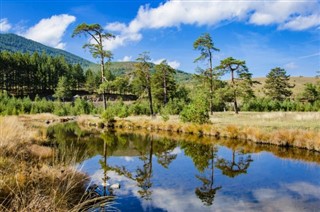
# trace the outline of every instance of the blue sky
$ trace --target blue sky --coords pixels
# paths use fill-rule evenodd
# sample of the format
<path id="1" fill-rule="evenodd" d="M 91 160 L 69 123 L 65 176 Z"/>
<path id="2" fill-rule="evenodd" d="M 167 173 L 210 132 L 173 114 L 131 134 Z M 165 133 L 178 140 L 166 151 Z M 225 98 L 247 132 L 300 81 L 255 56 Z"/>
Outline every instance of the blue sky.
<path id="1" fill-rule="evenodd" d="M 320 71 L 320 0 L 274 0 L 270 1 L 256 0 L 191 0 L 159 1 L 126 0 L 15 0 L 0 0 L 0 33 L 15 33 L 50 46 L 63 49 L 90 60 L 94 61 L 88 52 L 82 49 L 82 45 L 88 40 L 84 37 L 71 38 L 72 31 L 79 23 L 98 23 L 108 31 L 116 35 L 116 39 L 106 42 L 105 48 L 113 51 L 115 61 L 135 60 L 142 51 L 149 51 L 153 62 L 158 63 L 165 58 L 174 67 L 193 74 L 197 66 L 206 67 L 206 63 L 192 63 L 199 53 L 193 49 L 193 42 L 202 34 L 207 32 L 211 34 L 216 47 L 221 51 L 214 54 L 214 62 L 216 66 L 221 59 L 231 56 L 237 59 L 245 60 L 249 69 L 255 77 L 264 76 L 274 67 L 284 67 L 291 76 L 315 76 L 317 71 Z"/>

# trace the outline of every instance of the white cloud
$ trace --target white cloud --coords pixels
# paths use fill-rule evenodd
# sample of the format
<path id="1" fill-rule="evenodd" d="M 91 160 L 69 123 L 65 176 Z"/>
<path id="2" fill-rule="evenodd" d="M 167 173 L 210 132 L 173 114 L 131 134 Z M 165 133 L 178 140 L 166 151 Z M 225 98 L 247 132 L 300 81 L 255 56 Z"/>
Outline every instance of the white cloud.
<path id="1" fill-rule="evenodd" d="M 320 21 L 320 15 L 318 14 L 313 14 L 315 15 L 303 16 L 298 16 L 279 26 L 279 29 L 284 29 L 299 30 L 303 30 L 319 25 Z"/>
<path id="2" fill-rule="evenodd" d="M 297 69 L 298 68 L 298 64 L 297 66 L 294 62 L 290 62 L 286 64 L 285 63 L 284 68 L 290 70 Z"/>
<path id="3" fill-rule="evenodd" d="M 119 33 L 115 40 L 109 41 L 107 47 L 112 50 L 120 46 L 124 46 L 129 42 L 140 41 L 142 38 L 141 30 L 146 29 L 155 29 L 171 27 L 178 27 L 185 24 L 200 26 L 211 26 L 219 24 L 226 21 L 242 21 L 257 25 L 270 25 L 275 24 L 279 26 L 278 29 L 303 30 L 319 26 L 319 2 L 307 0 L 291 1 L 285 0 L 263 1 L 245 1 L 241 0 L 237 1 L 233 0 L 219 1 L 196 1 L 172 0 L 161 4 L 155 8 L 150 8 L 148 5 L 140 7 L 136 16 L 130 23 L 126 24 L 117 22 L 108 24 L 105 29 Z"/>
<path id="4" fill-rule="evenodd" d="M 2 18 L 4 19 L 0 19 L 0 32 L 5 32 L 9 31 L 12 27 L 10 23 L 9 23 L 7 18 Z"/>
<path id="5" fill-rule="evenodd" d="M 168 65 L 175 69 L 178 69 L 180 66 L 180 62 L 176 61 L 168 61 Z"/>
<path id="6" fill-rule="evenodd" d="M 173 68 L 174 69 L 176 69 L 180 67 L 180 62 L 174 60 L 172 61 L 167 60 L 167 64 Z M 159 64 L 163 61 L 167 59 L 161 58 L 161 59 L 151 60 L 151 62 L 155 64 Z"/>
<path id="7" fill-rule="evenodd" d="M 68 26 L 76 20 L 77 19 L 73 16 L 65 14 L 61 14 L 63 15 L 55 15 L 49 18 L 45 19 L 43 19 L 38 23 L 32 27 L 27 30 L 26 32 L 22 33 L 22 36 L 44 44 L 48 45 L 52 47 L 63 49 L 63 47 L 64 49 L 66 44 L 62 42 L 62 38 Z"/>
<path id="8" fill-rule="evenodd" d="M 114 39 L 104 40 L 104 47 L 109 50 L 113 50 L 121 46 L 123 46 L 130 42 L 136 42 L 141 40 L 142 39 L 142 35 L 139 33 L 131 30 L 127 28 L 125 24 L 117 22 L 113 23 L 111 23 L 106 26 L 105 29 L 112 32 L 113 33 L 117 33 L 116 37 Z"/>
<path id="9" fill-rule="evenodd" d="M 124 56 L 123 58 L 118 60 L 120 62 L 125 62 L 132 61 L 132 56 Z"/>

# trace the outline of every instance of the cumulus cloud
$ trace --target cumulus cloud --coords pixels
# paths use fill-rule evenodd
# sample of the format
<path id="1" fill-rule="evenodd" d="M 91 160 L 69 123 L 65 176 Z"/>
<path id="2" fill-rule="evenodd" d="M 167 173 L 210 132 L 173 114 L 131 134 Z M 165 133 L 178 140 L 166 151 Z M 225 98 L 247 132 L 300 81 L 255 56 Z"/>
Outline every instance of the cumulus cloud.
<path id="1" fill-rule="evenodd" d="M 315 15 L 303 16 L 298 16 L 279 26 L 279 29 L 284 29 L 299 30 L 303 30 L 319 25 L 320 21 L 320 15 L 318 14 L 313 14 Z"/>
<path id="2" fill-rule="evenodd" d="M 180 62 L 176 61 L 177 60 L 170 61 L 163 58 L 159 59 L 153 60 L 150 61 L 153 62 L 155 64 L 160 64 L 162 61 L 166 60 L 168 65 L 172 67 L 174 69 L 176 69 L 180 67 Z"/>
<path id="3" fill-rule="evenodd" d="M 132 61 L 132 56 L 124 56 L 123 58 L 118 60 L 120 62 L 125 62 Z"/>
<path id="4" fill-rule="evenodd" d="M 62 15 L 55 15 L 49 18 L 45 19 L 43 19 L 38 23 L 26 31 L 22 33 L 22 36 L 47 45 L 57 48 L 64 49 L 66 44 L 62 42 L 62 38 L 68 26 L 76 20 L 77 19 L 73 16 L 65 14 L 60 14 Z"/>
<path id="5" fill-rule="evenodd" d="M 257 25 L 268 25 L 277 24 L 279 30 L 285 29 L 294 30 L 305 30 L 314 27 L 320 26 L 319 17 L 319 2 L 307 0 L 293 1 L 284 0 L 264 1 L 236 1 L 232 0 L 220 1 L 198 1 L 172 0 L 161 4 L 155 8 L 150 8 L 148 5 L 140 7 L 136 16 L 131 22 L 127 24 L 117 22 L 108 24 L 105 28 L 119 34 L 116 39 L 108 42 L 107 47 L 110 49 L 114 49 L 120 46 L 124 46 L 129 42 L 141 41 L 142 37 L 141 31 L 144 29 L 155 29 L 171 27 L 178 27 L 182 25 L 211 26 L 227 21 L 239 21 L 246 22 Z"/>
<path id="6" fill-rule="evenodd" d="M 2 18 L 4 19 L 0 19 L 0 32 L 5 32 L 9 31 L 12 27 L 10 23 L 9 23 L 7 18 Z"/>

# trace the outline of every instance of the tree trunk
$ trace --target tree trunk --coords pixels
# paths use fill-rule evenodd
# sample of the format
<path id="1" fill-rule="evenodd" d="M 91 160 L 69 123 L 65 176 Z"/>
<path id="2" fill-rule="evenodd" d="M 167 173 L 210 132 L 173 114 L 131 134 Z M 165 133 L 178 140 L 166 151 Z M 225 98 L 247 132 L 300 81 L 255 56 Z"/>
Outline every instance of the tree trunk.
<path id="1" fill-rule="evenodd" d="M 147 83 L 147 88 L 149 103 L 151 116 L 155 115 L 154 114 L 153 107 L 152 97 L 151 88 L 151 84 L 150 73 L 147 73 L 146 77 Z"/>
<path id="2" fill-rule="evenodd" d="M 233 91 L 233 96 L 234 106 L 234 110 L 237 115 L 238 113 L 238 109 L 236 95 L 235 85 L 234 78 L 234 71 L 236 70 L 232 69 L 231 70 L 231 79 Z"/>
<path id="3" fill-rule="evenodd" d="M 163 86 L 164 92 L 164 104 L 168 103 L 167 102 L 167 91 L 166 78 L 166 74 L 165 72 L 163 80 L 163 84 L 164 88 Z"/>
<path id="4" fill-rule="evenodd" d="M 210 64 L 210 104 L 209 102 L 210 106 L 210 114 L 213 115 L 213 73 L 212 62 L 212 58 L 211 51 L 209 51 L 209 56 L 210 56 L 209 60 Z"/>
<path id="5" fill-rule="evenodd" d="M 102 52 L 103 52 L 102 39 L 101 34 L 99 37 L 101 52 L 101 56 L 100 54 L 101 58 L 101 82 L 103 83 L 105 81 L 104 72 L 104 56 Z M 104 88 L 102 94 L 102 98 L 104 109 L 105 111 L 106 109 L 106 105 L 107 107 L 105 97 L 105 91 Z"/>
<path id="6" fill-rule="evenodd" d="M 151 88 L 149 84 L 147 90 L 148 88 L 148 95 L 150 110 L 150 112 L 152 116 L 154 115 L 153 108 L 153 104 L 152 99 Z"/>

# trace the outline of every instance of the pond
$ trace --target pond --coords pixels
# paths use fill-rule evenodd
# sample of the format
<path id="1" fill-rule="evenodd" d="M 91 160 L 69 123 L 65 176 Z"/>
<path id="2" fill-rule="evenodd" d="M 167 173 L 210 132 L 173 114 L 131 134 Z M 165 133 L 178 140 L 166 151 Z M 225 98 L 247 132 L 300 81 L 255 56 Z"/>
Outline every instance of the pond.
<path id="1" fill-rule="evenodd" d="M 55 142 L 64 155 L 77 155 L 77 161 L 81 170 L 91 177 L 90 185 L 97 185 L 97 192 L 101 195 L 105 194 L 115 196 L 113 207 L 122 211 L 320 211 L 320 153 L 298 149 L 255 144 L 248 142 L 233 140 L 217 140 L 213 138 L 155 132 L 124 132 L 124 131 L 97 133 L 84 132 L 74 124 L 67 126 L 63 125 L 52 128 L 49 134 Z M 119 184 L 120 188 L 109 188 Z"/>

